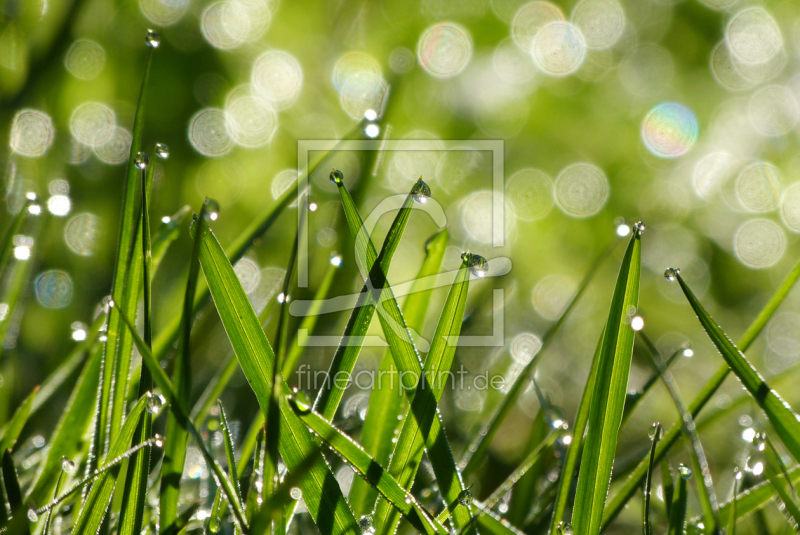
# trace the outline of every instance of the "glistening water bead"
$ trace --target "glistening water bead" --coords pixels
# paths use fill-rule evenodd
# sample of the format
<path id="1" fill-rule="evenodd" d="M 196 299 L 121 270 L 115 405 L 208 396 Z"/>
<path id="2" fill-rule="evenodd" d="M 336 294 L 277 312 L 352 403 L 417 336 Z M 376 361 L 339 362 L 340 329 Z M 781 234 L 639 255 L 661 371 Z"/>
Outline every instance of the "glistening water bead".
<path id="1" fill-rule="evenodd" d="M 469 489 L 465 489 L 460 492 L 458 497 L 458 501 L 461 506 L 469 507 L 473 502 L 473 495 Z"/>
<path id="2" fill-rule="evenodd" d="M 462 260 L 466 260 L 471 274 L 478 278 L 483 278 L 488 272 L 488 263 L 486 259 L 481 256 L 467 252 L 461 254 Z"/>
<path id="3" fill-rule="evenodd" d="M 431 190 L 429 186 L 420 178 L 416 185 L 414 187 L 411 192 L 412 197 L 414 201 L 419 204 L 423 204 L 427 203 L 431 196 Z"/>
<path id="4" fill-rule="evenodd" d="M 163 159 L 168 159 L 170 153 L 168 145 L 158 142 L 155 146 L 155 153 L 158 158 Z"/>
<path id="5" fill-rule="evenodd" d="M 146 169 L 146 168 L 149 163 L 149 159 L 145 152 L 139 151 L 136 156 L 134 160 L 134 164 L 136 168 L 142 170 Z"/>
<path id="6" fill-rule="evenodd" d="M 664 275 L 665 279 L 669 282 L 675 281 L 677 277 L 680 273 L 680 269 L 678 268 L 667 268 L 664 273 Z"/>
<path id="7" fill-rule="evenodd" d="M 688 467 L 686 465 L 680 464 L 678 470 L 681 478 L 685 480 L 688 480 L 692 475 L 692 470 Z"/>
<path id="8" fill-rule="evenodd" d="M 155 30 L 149 29 L 146 34 L 145 41 L 146 45 L 151 48 L 158 48 L 161 43 L 161 38 L 159 33 Z"/>
<path id="9" fill-rule="evenodd" d="M 344 176 L 342 172 L 342 171 L 333 168 L 330 174 L 330 178 L 331 182 L 337 185 L 338 185 L 342 184 Z"/>
<path id="10" fill-rule="evenodd" d="M 374 521 L 371 515 L 362 515 L 358 521 L 359 527 L 364 534 L 371 534 L 375 533 Z"/>
<path id="11" fill-rule="evenodd" d="M 641 221 L 639 221 L 634 224 L 633 228 L 636 234 L 636 235 L 641 236 L 644 232 L 646 228 L 645 224 Z"/>
<path id="12" fill-rule="evenodd" d="M 204 201 L 205 210 L 204 211 L 204 216 L 207 221 L 215 221 L 219 218 L 220 207 L 219 203 L 215 200 L 207 197 Z"/>

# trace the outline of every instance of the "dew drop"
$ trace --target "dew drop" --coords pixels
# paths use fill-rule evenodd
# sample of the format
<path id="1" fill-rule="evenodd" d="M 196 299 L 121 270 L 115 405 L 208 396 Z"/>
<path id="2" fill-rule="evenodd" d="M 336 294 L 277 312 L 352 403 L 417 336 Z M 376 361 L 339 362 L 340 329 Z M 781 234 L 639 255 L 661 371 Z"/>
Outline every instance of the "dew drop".
<path id="1" fill-rule="evenodd" d="M 150 393 L 148 396 L 147 404 L 146 408 L 149 413 L 153 415 L 157 415 L 163 407 L 166 401 L 163 395 Z"/>
<path id="2" fill-rule="evenodd" d="M 766 450 L 766 435 L 763 433 L 757 433 L 754 437 L 752 442 L 755 449 L 760 452 Z"/>
<path id="3" fill-rule="evenodd" d="M 149 163 L 149 159 L 145 152 L 139 151 L 136 156 L 134 160 L 134 164 L 136 168 L 142 170 L 146 169 Z"/>
<path id="4" fill-rule="evenodd" d="M 680 273 L 680 269 L 678 268 L 667 268 L 664 273 L 664 276 L 667 281 L 670 282 L 674 281 Z"/>
<path id="5" fill-rule="evenodd" d="M 639 221 L 634 224 L 633 228 L 635 232 L 638 236 L 641 236 L 644 232 L 646 228 L 645 224 L 641 221 Z"/>
<path id="6" fill-rule="evenodd" d="M 64 456 L 63 456 L 61 461 L 62 465 L 62 469 L 64 473 L 71 474 L 75 468 L 75 464 L 68 458 Z"/>
<path id="7" fill-rule="evenodd" d="M 29 509 L 27 513 L 27 515 L 28 519 L 32 522 L 36 522 L 39 520 L 39 516 L 34 509 Z"/>
<path id="8" fill-rule="evenodd" d="M 163 159 L 167 159 L 170 153 L 168 145 L 158 142 L 155 146 L 155 153 L 158 158 Z"/>
<path id="9" fill-rule="evenodd" d="M 486 259 L 476 254 L 466 252 L 461 255 L 462 260 L 466 260 L 471 274 L 478 278 L 484 277 L 488 272 L 488 263 Z"/>
<path id="10" fill-rule="evenodd" d="M 155 30 L 149 29 L 146 34 L 145 41 L 146 45 L 151 48 L 158 48 L 161 43 L 161 37 L 159 33 Z"/>
<path id="11" fill-rule="evenodd" d="M 557 525 L 556 532 L 559 535 L 573 535 L 573 530 L 572 525 L 564 521 L 562 521 Z"/>
<path id="12" fill-rule="evenodd" d="M 692 475 L 692 470 L 687 466 L 683 464 L 680 464 L 678 470 L 681 478 L 685 480 L 688 480 Z"/>
<path id="13" fill-rule="evenodd" d="M 473 502 L 473 495 L 469 489 L 465 489 L 460 492 L 458 497 L 458 501 L 461 506 L 469 507 Z"/>
<path id="14" fill-rule="evenodd" d="M 290 495 L 292 499 L 296 500 L 300 500 L 302 497 L 303 493 L 301 489 L 297 487 L 293 487 L 290 491 Z"/>
<path id="15" fill-rule="evenodd" d="M 651 440 L 661 439 L 663 435 L 663 429 L 659 421 L 653 424 L 648 432 L 648 435 Z"/>
<path id="16" fill-rule="evenodd" d="M 363 515 L 358 519 L 359 527 L 364 535 L 371 535 L 375 533 L 374 521 L 372 515 Z"/>
<path id="17" fill-rule="evenodd" d="M 330 178 L 331 182 L 337 185 L 341 185 L 343 182 L 344 175 L 343 175 L 342 171 L 333 168 L 330 174 Z"/>
<path id="18" fill-rule="evenodd" d="M 420 178 L 414 187 L 411 192 L 414 201 L 418 204 L 423 204 L 427 203 L 431 196 L 431 190 L 427 183 L 426 183 Z"/>
<path id="19" fill-rule="evenodd" d="M 220 207 L 219 203 L 215 200 L 207 197 L 204 201 L 204 218 L 208 221 L 215 221 L 219 218 Z"/>
<path id="20" fill-rule="evenodd" d="M 312 403 L 309 395 L 306 391 L 302 390 L 295 389 L 291 398 L 292 401 L 299 411 L 304 414 L 307 414 L 311 412 Z"/>

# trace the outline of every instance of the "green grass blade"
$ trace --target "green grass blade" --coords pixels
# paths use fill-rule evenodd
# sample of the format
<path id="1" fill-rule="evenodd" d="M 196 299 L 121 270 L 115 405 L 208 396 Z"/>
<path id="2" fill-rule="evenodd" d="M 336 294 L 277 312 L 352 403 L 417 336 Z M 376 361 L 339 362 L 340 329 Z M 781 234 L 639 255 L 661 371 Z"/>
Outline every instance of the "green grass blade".
<path id="1" fill-rule="evenodd" d="M 19 234 L 28 211 L 31 201 L 27 200 L 14 218 L 9 228 L 0 243 L 0 275 L 5 274 L 11 255 L 14 246 L 13 241 L 14 236 Z"/>
<path id="2" fill-rule="evenodd" d="M 635 397 L 629 398 L 624 410 L 622 423 L 623 427 L 637 407 L 656 383 L 661 379 L 662 375 L 657 369 L 648 379 L 642 387 L 641 391 L 637 392 Z M 688 348 L 680 348 L 675 351 L 666 359 L 665 364 L 666 369 L 669 370 L 669 368 L 679 356 L 684 355 Z"/>
<path id="3" fill-rule="evenodd" d="M 379 381 L 373 386 L 362 431 L 361 443 L 365 450 L 382 466 L 388 465 L 393 445 L 392 439 L 398 426 L 398 418 L 401 414 L 404 398 L 398 381 Z M 449 232 L 443 229 L 428 241 L 426 248 L 426 256 L 403 306 L 403 314 L 409 328 L 417 332 L 421 330 L 433 290 L 420 290 L 418 281 L 438 273 L 449 241 Z M 371 511 L 377 495 L 377 491 L 361 479 L 355 479 L 351 488 L 349 499 L 356 515 L 363 515 Z M 396 377 L 398 371 L 390 351 L 387 350 L 380 365 L 378 377 Z"/>
<path id="4" fill-rule="evenodd" d="M 157 271 L 166 253 L 170 246 L 180 235 L 181 226 L 191 212 L 189 205 L 183 207 L 170 217 L 161 221 L 153 234 L 151 251 L 152 251 L 153 274 Z"/>
<path id="5" fill-rule="evenodd" d="M 772 484 L 768 481 L 764 481 L 763 483 L 746 490 L 740 492 L 730 501 L 722 505 L 719 512 L 721 522 L 729 526 L 731 522 L 731 518 L 740 519 L 758 510 L 767 504 L 775 498 L 776 492 Z M 800 482 L 800 467 L 796 467 L 789 471 L 790 481 L 795 484 Z M 779 474 L 778 479 L 784 479 Z"/>
<path id="6" fill-rule="evenodd" d="M 665 457 L 661 462 L 661 473 L 663 494 L 667 517 L 670 515 L 675 489 L 675 483 L 669 462 Z M 663 436 L 663 428 L 662 430 L 662 438 Z"/>
<path id="7" fill-rule="evenodd" d="M 652 442 L 650 450 L 649 465 L 643 493 L 643 535 L 652 535 L 653 532 L 650 520 L 650 504 L 651 498 L 652 480 L 654 472 L 656 447 L 663 431 L 662 427 L 660 423 L 656 423 L 650 433 Z"/>
<path id="8" fill-rule="evenodd" d="M 688 496 L 687 489 L 687 480 L 691 477 L 692 473 L 689 468 L 681 464 L 679 467 L 678 490 L 674 497 L 669 518 L 669 522 L 668 535 L 684 535 L 686 527 L 686 517 Z"/>
<path id="9" fill-rule="evenodd" d="M 207 200 L 201 208 L 197 222 L 184 295 L 183 308 L 181 318 L 181 329 L 178 350 L 175 357 L 173 371 L 173 386 L 177 401 L 183 414 L 188 414 L 191 392 L 191 333 L 194 317 L 193 309 L 200 269 L 199 260 L 199 252 L 201 245 L 201 238 L 198 234 L 198 229 L 206 225 L 205 217 Z M 184 468 L 188 430 L 181 420 L 171 410 L 167 417 L 166 444 L 162 466 L 159 507 L 160 507 L 160 525 L 170 525 L 177 517 L 180 480 Z"/>
<path id="10" fill-rule="evenodd" d="M 351 438 L 335 427 L 331 423 L 296 399 L 292 399 L 290 403 L 298 416 L 305 424 L 321 438 L 323 442 L 338 454 L 355 470 L 380 492 L 382 496 L 407 518 L 414 528 L 421 532 L 432 534 L 436 533 L 447 534 L 448 530 L 427 514 L 412 495 L 399 485 L 397 481 L 358 444 Z"/>
<path id="11" fill-rule="evenodd" d="M 705 310 L 678 273 L 677 278 L 683 291 L 706 332 L 729 366 L 768 417 L 778 436 L 795 459 L 800 461 L 800 418 L 791 408 L 766 382 L 743 354 L 731 341 Z"/>
<path id="12" fill-rule="evenodd" d="M 736 531 L 737 517 L 737 504 L 740 484 L 743 475 L 737 467 L 734 471 L 734 483 L 733 496 L 731 502 L 730 501 L 728 520 L 726 526 L 726 535 L 735 535 Z"/>
<path id="13" fill-rule="evenodd" d="M 30 535 L 30 529 L 16 468 L 12 456 L 11 450 L 4 450 L 2 460 L 2 472 L 6 495 L 12 518 L 16 521 L 12 526 L 18 528 L 14 530 L 10 527 L 9 532 L 22 535 Z M 5 503 L 3 503 L 3 508 L 5 508 Z"/>
<path id="14" fill-rule="evenodd" d="M 583 535 L 599 533 L 603 510 L 610 482 L 614 457 L 624 404 L 633 348 L 634 332 L 626 321 L 630 310 L 638 308 L 639 278 L 641 265 L 641 229 L 637 223 L 622 262 L 606 325 L 589 412 L 588 428 L 578 480 L 572 523 L 576 532 Z"/>
<path id="15" fill-rule="evenodd" d="M 395 361 L 411 363 L 419 360 L 407 329 L 397 306 L 386 302 L 381 295 L 385 292 L 388 300 L 395 301 L 386 278 L 392 258 L 409 218 L 414 204 L 413 194 L 409 194 L 393 222 L 384 242 L 380 255 L 377 254 L 350 193 L 340 179 L 337 184 L 347 222 L 355 242 L 356 261 L 364 274 L 368 270 L 368 277 L 346 327 L 342 340 L 333 357 L 327 377 L 350 377 L 361 349 L 361 342 L 366 334 L 378 302 L 391 317 L 388 322 L 380 309 L 378 314 L 383 326 L 390 325 L 384 331 Z M 328 420 L 333 418 L 344 393 L 344 381 L 327 381 L 320 390 L 314 408 Z"/>
<path id="16" fill-rule="evenodd" d="M 140 170 L 135 165 L 136 156 L 142 149 L 145 104 L 148 93 L 148 83 L 150 75 L 154 49 L 148 46 L 146 60 L 139 97 L 134 115 L 130 153 L 123 189 L 123 196 L 117 250 L 111 294 L 113 301 L 131 303 L 133 310 L 128 314 L 133 318 L 138 300 L 126 295 L 126 285 L 133 291 L 132 285 L 128 283 L 129 279 L 135 280 L 139 277 L 129 277 L 129 269 L 140 269 L 140 263 L 135 259 L 139 252 L 135 236 L 137 232 L 137 202 Z M 99 442 L 105 449 L 111 444 L 120 428 L 124 413 L 130 362 L 130 352 L 132 348 L 129 337 L 121 327 L 119 314 L 113 311 L 109 315 L 100 406 Z M 141 287 L 137 284 L 136 291 Z"/>
<path id="17" fill-rule="evenodd" d="M 334 257 L 339 259 L 339 261 L 332 260 L 313 298 L 312 304 L 298 327 L 298 333 L 305 333 L 309 334 L 313 333 L 319 318 L 319 313 L 324 301 L 328 296 L 336 273 L 341 263 L 341 257 Z M 282 370 L 282 374 L 284 378 L 290 377 L 295 370 L 297 364 L 306 346 L 300 344 L 297 338 L 288 348 L 288 353 L 283 363 Z"/>
<path id="18" fill-rule="evenodd" d="M 263 424 L 257 428 L 255 444 L 255 449 L 252 474 L 245 505 L 247 517 L 251 522 L 251 530 L 254 516 L 264 500 L 264 494 L 263 475 L 265 451 L 265 429 Z M 243 454 L 240 458 L 248 458 L 249 454 Z M 254 426 L 250 426 L 252 431 Z"/>
<path id="19" fill-rule="evenodd" d="M 777 493 L 779 501 L 779 506 L 790 525 L 795 526 L 800 525 L 800 506 L 798 506 L 798 498 L 779 454 L 775 449 L 773 444 L 769 443 L 765 434 L 759 434 L 754 438 L 753 445 L 754 453 L 751 457 L 751 462 L 761 462 L 764 469 L 764 475 Z"/>
<path id="20" fill-rule="evenodd" d="M 173 521 L 170 525 L 161 528 L 160 535 L 178 535 L 185 532 L 191 519 L 200 508 L 200 503 L 193 503 L 177 517 Z"/>
<path id="21" fill-rule="evenodd" d="M 800 277 L 800 262 L 798 262 L 790 272 L 741 338 L 738 345 L 741 351 L 745 351 L 763 329 Z M 646 457 L 638 465 L 613 497 L 608 502 L 604 513 L 602 529 L 606 528 L 623 508 L 629 499 L 635 494 L 645 478 L 648 464 Z M 699 413 L 722 384 L 730 371 L 728 365 L 724 364 L 705 385 L 689 406 L 689 411 L 694 419 Z M 679 421 L 671 427 L 658 446 L 656 456 L 659 461 L 664 458 L 667 452 L 678 439 L 682 431 L 682 427 Z M 726 523 L 721 519 L 721 524 Z"/>
<path id="22" fill-rule="evenodd" d="M 115 464 L 111 469 L 103 472 L 94 482 L 81 508 L 73 527 L 73 533 L 97 533 L 101 525 L 109 507 L 120 470 L 120 464 Z M 106 462 L 112 461 L 124 454 L 129 447 L 138 427 L 148 399 L 143 396 L 130 411 L 117 435 L 116 439 L 109 448 L 105 458 Z"/>
<path id="23" fill-rule="evenodd" d="M 211 231 L 204 232 L 200 258 L 201 264 L 218 312 L 245 375 L 259 402 L 262 412 L 266 412 L 269 406 L 272 387 L 272 368 L 275 364 L 275 356 L 247 297 L 228 259 Z M 356 528 L 357 523 L 329 468 L 321 456 L 303 480 L 302 488 L 304 500 L 310 513 L 324 535 L 346 533 Z M 305 426 L 300 422 L 286 403 L 281 402 L 281 455 L 291 473 L 314 447 L 314 442 Z M 290 392 L 284 382 L 282 387 L 286 395 Z"/>
<path id="24" fill-rule="evenodd" d="M 437 405 L 445 385 L 444 380 L 451 366 L 455 351 L 455 342 L 460 333 L 468 290 L 470 273 L 468 268 L 473 256 L 467 253 L 464 258 L 445 302 L 422 373 L 418 378 L 416 392 L 402 421 L 401 430 L 394 448 L 388 468 L 389 473 L 405 488 L 409 488 L 414 479 L 422 457 L 423 450 L 435 421 L 439 422 L 437 415 Z M 379 499 L 376 508 L 375 521 L 379 534 L 394 533 L 399 519 L 397 513 L 386 500 Z M 442 494 L 447 502 L 451 502 L 445 485 L 452 486 L 450 481 L 444 481 L 437 478 Z M 463 486 L 459 485 L 458 493 L 463 492 Z M 462 525 L 454 515 L 458 527 Z"/>
<path id="25" fill-rule="evenodd" d="M 514 525 L 523 526 L 528 516 L 536 493 L 536 487 L 541 477 L 544 466 L 544 456 L 540 456 L 536 464 L 526 471 L 519 481 L 515 484 L 509 505 L 507 519 Z M 540 404 L 540 409 L 533 422 L 528 440 L 528 450 L 535 451 L 536 447 L 546 439 L 549 427 L 544 408 Z"/>
<path id="26" fill-rule="evenodd" d="M 691 414 L 684 402 L 676 381 L 659 352 L 644 331 L 638 331 L 648 350 L 653 363 L 660 374 L 678 412 L 679 418 L 683 423 L 684 431 L 690 445 L 691 459 L 694 470 L 700 475 L 696 479 L 698 494 L 704 520 L 703 525 L 706 533 L 717 533 L 719 524 L 717 517 L 718 504 L 717 497 L 704 449 Z"/>
<path id="27" fill-rule="evenodd" d="M 49 440 L 50 446 L 44 461 L 40 466 L 39 471 L 35 477 L 29 496 L 35 503 L 40 503 L 52 494 L 55 480 L 62 469 L 62 457 L 74 458 L 79 451 L 83 436 L 91 424 L 95 412 L 94 408 L 100 376 L 102 357 L 102 348 L 98 345 L 84 366 L 83 370 L 72 392 L 54 432 Z"/>
<path id="28" fill-rule="evenodd" d="M 227 417 L 221 402 L 218 399 L 218 405 L 220 412 L 226 457 L 228 465 L 228 473 L 240 503 L 244 501 L 241 494 L 241 488 L 238 475 L 237 465 L 234 452 L 234 445 Z"/>
<path id="29" fill-rule="evenodd" d="M 4 427 L 0 435 L 0 451 L 12 450 L 19 436 L 28 420 L 33 403 L 39 392 L 40 389 L 37 385 L 19 406 L 10 420 Z"/>
<path id="30" fill-rule="evenodd" d="M 539 359 L 558 331 L 570 314 L 589 285 L 599 267 L 610 254 L 619 241 L 615 241 L 610 247 L 596 258 L 585 275 L 572 299 L 554 324 L 547 330 L 542 339 L 542 345 L 537 353 L 519 373 L 490 420 L 476 436 L 475 440 L 465 450 L 467 456 L 460 463 L 463 467 L 463 473 L 465 478 L 472 474 L 487 453 L 492 440 L 503 422 L 514 407 L 520 395 L 529 385 Z"/>
<path id="31" fill-rule="evenodd" d="M 554 504 L 554 510 L 551 520 L 551 533 L 555 533 L 559 523 L 565 521 L 565 513 L 579 459 L 583 450 L 585 429 L 589 420 L 590 406 L 597 376 L 605 333 L 605 327 L 598 340 L 587 381 L 581 398 L 573 427 L 573 438 L 567 449 L 566 454 L 560 473 Z"/>
<path id="32" fill-rule="evenodd" d="M 477 522 L 480 528 L 481 533 L 495 535 L 523 535 L 523 532 L 515 528 L 504 519 L 501 518 L 492 511 L 484 510 L 473 512 L 477 517 Z"/>
<path id="33" fill-rule="evenodd" d="M 177 416 L 184 423 L 195 440 L 206 463 L 218 486 L 222 491 L 227 502 L 233 505 L 234 518 L 237 526 L 241 529 L 246 527 L 244 512 L 231 482 L 213 456 L 208 450 L 202 436 L 177 404 L 177 397 L 171 382 L 150 349 L 136 331 L 134 326 L 125 313 L 120 310 L 120 317 L 131 333 L 136 346 L 142 357 L 142 361 L 149 370 L 157 387 L 161 390 Z"/>

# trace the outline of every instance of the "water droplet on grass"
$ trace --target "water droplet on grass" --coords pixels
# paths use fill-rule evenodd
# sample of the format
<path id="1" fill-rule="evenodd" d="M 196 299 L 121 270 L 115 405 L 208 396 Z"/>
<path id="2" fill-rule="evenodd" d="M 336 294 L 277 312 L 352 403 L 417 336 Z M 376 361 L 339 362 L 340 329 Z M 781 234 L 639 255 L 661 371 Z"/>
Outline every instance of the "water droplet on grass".
<path id="1" fill-rule="evenodd" d="M 27 515 L 28 519 L 32 522 L 36 522 L 39 520 L 39 516 L 35 510 L 33 509 L 29 509 L 27 513 Z"/>
<path id="2" fill-rule="evenodd" d="M 161 43 L 161 37 L 159 33 L 155 30 L 149 29 L 145 37 L 145 42 L 148 47 L 153 48 L 158 48 Z"/>
<path id="3" fill-rule="evenodd" d="M 371 535 L 375 533 L 375 529 L 373 517 L 370 515 L 363 515 L 358 519 L 359 527 L 364 535 Z"/>
<path id="4" fill-rule="evenodd" d="M 573 530 L 572 525 L 564 521 L 562 521 L 557 525 L 556 532 L 559 535 L 573 535 Z"/>
<path id="5" fill-rule="evenodd" d="M 219 203 L 215 200 L 207 197 L 204 201 L 204 216 L 207 221 L 215 221 L 218 219 L 220 211 L 220 207 Z"/>
<path id="6" fill-rule="evenodd" d="M 153 415 L 157 415 L 161 411 L 164 406 L 166 402 L 165 398 L 161 394 L 155 393 L 150 393 L 148 396 L 146 408 L 147 412 Z"/>
<path id="7" fill-rule="evenodd" d="M 469 489 L 465 489 L 460 492 L 458 497 L 458 501 L 461 506 L 469 507 L 473 502 L 473 495 Z"/>
<path id="8" fill-rule="evenodd" d="M 136 168 L 142 170 L 146 169 L 149 163 L 149 159 L 145 152 L 139 151 L 136 156 L 134 160 L 134 164 Z"/>
<path id="9" fill-rule="evenodd" d="M 427 183 L 426 183 L 420 178 L 416 185 L 414 187 L 411 192 L 414 202 L 419 204 L 423 204 L 427 203 L 431 196 L 431 190 Z"/>
<path id="10" fill-rule="evenodd" d="M 343 182 L 344 177 L 343 172 L 334 168 L 331 172 L 330 174 L 330 178 L 331 182 L 337 185 L 341 185 Z"/>
<path id="11" fill-rule="evenodd" d="M 466 252 L 461 255 L 462 260 L 467 260 L 467 265 L 472 275 L 478 278 L 484 277 L 488 272 L 488 263 L 486 259 L 479 255 Z"/>
<path id="12" fill-rule="evenodd" d="M 155 146 L 155 153 L 158 158 L 163 159 L 167 159 L 170 154 L 168 145 L 158 142 Z"/>
<path id="13" fill-rule="evenodd" d="M 688 466 L 681 464 L 680 463 L 678 470 L 681 478 L 685 480 L 688 480 L 692 475 L 692 471 Z"/>
<path id="14" fill-rule="evenodd" d="M 71 474 L 75 468 L 75 464 L 68 458 L 64 456 L 63 456 L 61 461 L 62 471 L 68 474 Z"/>
<path id="15" fill-rule="evenodd" d="M 680 273 L 680 268 L 667 268 L 664 273 L 664 276 L 667 281 L 670 282 L 674 281 Z"/>

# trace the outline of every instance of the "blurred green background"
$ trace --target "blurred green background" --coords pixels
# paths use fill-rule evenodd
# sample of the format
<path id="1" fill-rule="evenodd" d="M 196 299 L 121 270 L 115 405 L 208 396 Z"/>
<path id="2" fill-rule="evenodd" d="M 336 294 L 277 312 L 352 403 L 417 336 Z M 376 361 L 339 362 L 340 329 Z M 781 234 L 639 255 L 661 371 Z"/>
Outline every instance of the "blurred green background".
<path id="1" fill-rule="evenodd" d="M 593 0 L 526 3 L 520 0 L 386 0 L 364 1 L 239 0 L 3 0 L 0 31 L 0 139 L 5 179 L 2 225 L 6 227 L 31 191 L 43 204 L 42 214 L 23 229 L 15 262 L 28 267 L 21 303 L 13 315 L 0 314 L 5 330 L 3 357 L 16 369 L 3 383 L 16 403 L 63 358 L 110 288 L 130 128 L 146 53 L 144 35 L 149 27 L 161 33 L 161 45 L 155 50 L 143 142 L 157 166 L 152 213 L 155 221 L 212 196 L 223 208 L 212 228 L 226 246 L 297 177 L 298 140 L 335 140 L 343 137 L 426 140 L 434 150 L 390 153 L 340 152 L 310 178 L 310 198 L 319 208 L 309 215 L 310 285 L 295 298 L 310 297 L 335 252 L 344 256 L 333 294 L 354 292 L 361 284 L 336 190 L 326 178 L 331 165 L 341 169 L 365 217 L 386 196 L 406 192 L 421 174 L 446 214 L 452 239 L 444 267 L 452 270 L 463 250 L 512 261 L 509 274 L 472 283 L 465 334 L 489 335 L 492 328 L 491 288 L 505 289 L 504 347 L 461 347 L 456 361 L 474 375 L 487 370 L 512 376 L 533 353 L 513 349 L 515 339 L 534 344 L 552 324 L 597 258 L 639 218 L 645 222 L 640 310 L 645 331 L 665 355 L 688 343 L 695 356 L 678 360 L 673 368 L 684 397 L 689 401 L 721 363 L 679 291 L 663 279 L 664 268 L 677 266 L 708 309 L 734 339 L 739 336 L 799 257 L 800 161 L 798 157 L 800 6 L 796 1 L 702 0 Z M 621 248 L 599 267 L 589 290 L 540 361 L 537 378 L 545 395 L 571 420 L 608 307 Z M 291 207 L 236 267 L 257 308 L 275 298 L 296 230 L 296 209 Z M 748 354 L 766 376 L 781 373 L 800 359 L 800 293 L 794 291 Z M 733 465 L 741 463 L 756 412 L 747 407 L 701 433 L 721 499 L 729 497 Z M 155 332 L 178 312 L 190 243 L 186 221 L 154 281 Z M 486 419 L 501 393 L 451 390 L 442 404 L 452 443 L 460 449 Z M 621 433 L 620 463 L 648 446 L 647 430 L 653 421 L 674 422 L 677 413 L 661 384 Z M 438 229 L 429 215 L 414 213 L 389 277 L 393 285 L 413 279 L 424 257 L 424 241 Z M 505 246 L 491 244 L 492 153 L 469 149 L 471 139 L 504 141 Z M 539 404 L 530 390 L 494 442 L 491 462 L 505 467 L 517 460 L 527 434 L 514 431 L 529 424 Z M 231 348 L 209 308 L 198 344 L 196 394 Z M 241 376 L 224 398 L 230 415 L 247 422 L 258 409 Z M 316 334 L 339 335 L 348 315 L 344 311 L 322 317 Z M 636 355 L 629 388 L 638 388 L 653 371 L 649 361 Z M 335 348 L 309 348 L 302 361 L 324 370 Z M 741 391 L 731 379 L 709 405 L 725 408 Z M 376 368 L 383 350 L 365 347 L 358 369 Z M 430 337 L 443 295 L 436 295 L 425 334 Z M 169 145 L 169 159 L 156 159 L 150 149 L 157 141 Z M 638 507 L 623 513 L 620 526 L 638 523 Z M 791 404 L 800 402 L 796 388 L 777 388 Z M 380 242 L 392 217 L 381 217 L 374 238 Z M 55 421 L 40 417 L 37 431 L 46 434 Z M 439 140 L 460 140 L 459 150 L 446 150 Z M 366 400 L 353 388 L 351 407 Z"/>

